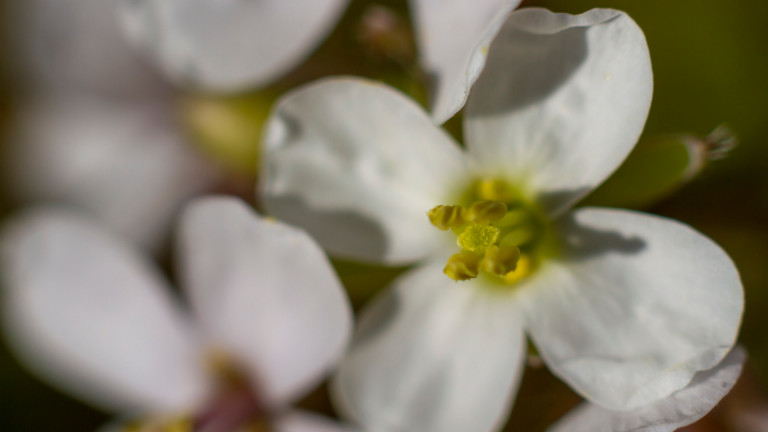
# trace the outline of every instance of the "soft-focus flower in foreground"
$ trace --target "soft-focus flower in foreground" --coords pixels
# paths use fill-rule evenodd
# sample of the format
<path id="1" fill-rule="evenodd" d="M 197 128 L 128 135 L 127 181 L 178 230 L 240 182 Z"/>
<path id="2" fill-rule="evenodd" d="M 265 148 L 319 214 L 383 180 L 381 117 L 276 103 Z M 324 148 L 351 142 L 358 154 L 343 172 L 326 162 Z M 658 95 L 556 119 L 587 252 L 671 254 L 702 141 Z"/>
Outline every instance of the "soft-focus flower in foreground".
<path id="1" fill-rule="evenodd" d="M 95 405 L 115 411 L 144 425 L 189 427 L 204 431 L 229 431 L 266 422 L 277 431 L 339 431 L 345 429 L 317 416 L 288 409 L 288 404 L 315 386 L 342 355 L 351 332 L 351 312 L 345 295 L 322 250 L 302 231 L 260 217 L 235 199 L 211 198 L 194 202 L 182 215 L 180 241 L 182 286 L 190 304 L 192 313 L 183 312 L 159 271 L 133 249 L 72 213 L 59 210 L 36 210 L 19 217 L 2 233 L 2 272 L 5 285 L 5 327 L 11 345 L 33 370 L 62 388 Z"/>
<path id="2" fill-rule="evenodd" d="M 697 373 L 686 387 L 652 404 L 634 410 L 624 411 L 612 411 L 586 402 L 570 413 L 551 428 L 548 432 L 671 432 L 695 422 L 712 410 L 733 387 L 740 376 L 745 359 L 745 352 L 739 347 L 735 347 L 716 368 Z"/>
<path id="3" fill-rule="evenodd" d="M 490 46 L 485 70 L 476 83 L 464 114 L 466 152 L 432 123 L 420 107 L 385 86 L 354 79 L 327 80 L 287 95 L 278 105 L 268 125 L 263 190 L 266 205 L 273 214 L 308 229 L 328 250 L 339 256 L 386 264 L 419 263 L 363 312 L 354 344 L 334 381 L 335 397 L 342 412 L 374 431 L 489 431 L 499 427 L 512 404 L 526 353 L 526 332 L 551 370 L 591 402 L 609 409 L 630 410 L 651 404 L 685 387 L 697 372 L 715 367 L 731 349 L 738 330 L 743 304 L 741 283 L 733 263 L 717 245 L 688 226 L 660 217 L 627 211 L 595 208 L 572 209 L 574 204 L 608 177 L 631 150 L 643 128 L 651 101 L 652 83 L 650 60 L 643 33 L 629 17 L 615 10 L 594 10 L 578 16 L 551 13 L 541 9 L 525 9 L 512 13 Z"/>
<path id="4" fill-rule="evenodd" d="M 188 98 L 181 98 L 169 83 L 144 64 L 121 27 L 158 62 L 164 74 L 174 82 L 199 89 L 229 91 L 268 84 L 298 64 L 322 39 L 342 13 L 347 0 L 326 0 L 309 2 L 184 0 L 180 1 L 28 0 L 8 4 L 8 38 L 15 50 L 20 81 L 26 88 L 5 153 L 3 172 L 10 194 L 20 201 L 59 201 L 87 209 L 115 230 L 152 250 L 160 247 L 181 203 L 192 196 L 212 189 L 222 177 L 210 163 L 194 151 L 185 122 L 193 121 L 198 105 Z"/>

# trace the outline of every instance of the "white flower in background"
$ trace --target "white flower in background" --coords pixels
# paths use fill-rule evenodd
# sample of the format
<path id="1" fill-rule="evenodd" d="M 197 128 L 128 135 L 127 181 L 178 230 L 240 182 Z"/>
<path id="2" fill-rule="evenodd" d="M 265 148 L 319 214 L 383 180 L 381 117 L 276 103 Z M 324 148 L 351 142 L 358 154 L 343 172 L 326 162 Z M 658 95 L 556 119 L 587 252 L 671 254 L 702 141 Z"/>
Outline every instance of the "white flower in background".
<path id="1" fill-rule="evenodd" d="M 199 431 L 229 431 L 254 421 L 269 421 L 274 431 L 340 431 L 345 429 L 317 416 L 288 409 L 288 404 L 312 389 L 338 360 L 345 349 L 351 332 L 351 311 L 342 288 L 322 250 L 302 231 L 260 217 L 236 199 L 210 198 L 197 201 L 183 213 L 179 238 L 182 287 L 191 307 L 191 314 L 184 311 L 170 292 L 168 284 L 147 259 L 96 226 L 68 211 L 47 209 L 27 212 L 6 227 L 1 240 L 5 328 L 12 347 L 33 370 L 63 389 L 91 403 L 129 417 L 165 425 L 193 423 Z"/>
<path id="2" fill-rule="evenodd" d="M 248 87 L 265 85 L 297 66 L 328 34 L 344 10 L 348 0 L 258 0 L 117 0 L 124 26 L 132 40 L 142 49 L 176 82 L 191 84 L 206 89 L 221 91 L 241 90 Z"/>
<path id="3" fill-rule="evenodd" d="M 363 311 L 354 344 L 334 381 L 334 395 L 343 413 L 374 431 L 491 431 L 500 426 L 512 405 L 526 352 L 526 332 L 551 370 L 591 402 L 609 409 L 630 410 L 649 405 L 685 387 L 697 372 L 715 367 L 731 349 L 738 330 L 743 304 L 741 283 L 733 263 L 718 246 L 688 226 L 660 217 L 622 210 L 591 208 L 573 209 L 573 205 L 610 175 L 632 149 L 645 123 L 653 91 L 650 61 L 643 33 L 627 15 L 613 10 L 593 10 L 582 15 L 554 14 L 542 9 L 524 9 L 510 14 L 489 49 L 486 68 L 476 83 L 464 115 L 466 152 L 435 125 L 419 106 L 387 87 L 356 79 L 327 80 L 286 95 L 268 123 L 263 193 L 270 212 L 309 230 L 326 249 L 339 256 L 384 264 L 420 263 Z"/>
<path id="4" fill-rule="evenodd" d="M 54 200 L 86 208 L 117 231 L 154 250 L 161 245 L 180 203 L 192 196 L 212 189 L 220 178 L 210 163 L 194 152 L 181 118 L 183 103 L 171 86 L 145 66 L 119 26 L 121 21 L 175 82 L 216 90 L 238 90 L 246 86 L 267 84 L 294 66 L 318 44 L 340 15 L 347 0 L 327 0 L 310 2 L 210 0 L 198 1 L 27 0 L 10 4 L 7 14 L 10 41 L 27 91 L 16 115 L 4 158 L 3 174 L 10 194 L 20 201 Z"/>

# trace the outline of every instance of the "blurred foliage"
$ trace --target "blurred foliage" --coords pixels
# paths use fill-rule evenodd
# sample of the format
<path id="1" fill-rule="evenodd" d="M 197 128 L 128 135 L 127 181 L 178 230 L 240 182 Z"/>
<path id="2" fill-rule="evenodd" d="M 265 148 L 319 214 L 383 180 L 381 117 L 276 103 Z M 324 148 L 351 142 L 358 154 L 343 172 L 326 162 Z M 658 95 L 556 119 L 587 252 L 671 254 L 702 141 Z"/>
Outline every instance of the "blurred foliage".
<path id="1" fill-rule="evenodd" d="M 586 206 L 601 206 L 623 208 L 646 208 L 668 197 L 678 190 L 682 185 L 698 176 L 710 160 L 723 159 L 736 144 L 736 139 L 728 128 L 721 126 L 706 137 L 701 137 L 690 134 L 668 134 L 641 139 L 616 172 L 579 204 Z"/>

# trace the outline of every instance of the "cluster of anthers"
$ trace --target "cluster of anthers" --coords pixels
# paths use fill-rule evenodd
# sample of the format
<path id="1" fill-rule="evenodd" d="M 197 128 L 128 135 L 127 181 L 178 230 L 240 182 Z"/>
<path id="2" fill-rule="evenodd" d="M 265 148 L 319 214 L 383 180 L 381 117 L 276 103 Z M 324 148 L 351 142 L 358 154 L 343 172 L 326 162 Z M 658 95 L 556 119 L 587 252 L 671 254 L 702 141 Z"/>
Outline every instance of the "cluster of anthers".
<path id="1" fill-rule="evenodd" d="M 514 283 L 527 276 L 534 270 L 536 262 L 533 253 L 541 239 L 544 228 L 541 218 L 533 205 L 524 200 L 521 194 L 505 181 L 493 178 L 476 181 L 462 200 L 467 205 L 439 205 L 427 212 L 430 222 L 439 229 L 445 231 L 451 230 L 457 237 L 457 244 L 462 250 L 448 259 L 444 273 L 456 282 L 473 279 L 483 274 L 488 275 L 497 282 L 509 284 Z"/>

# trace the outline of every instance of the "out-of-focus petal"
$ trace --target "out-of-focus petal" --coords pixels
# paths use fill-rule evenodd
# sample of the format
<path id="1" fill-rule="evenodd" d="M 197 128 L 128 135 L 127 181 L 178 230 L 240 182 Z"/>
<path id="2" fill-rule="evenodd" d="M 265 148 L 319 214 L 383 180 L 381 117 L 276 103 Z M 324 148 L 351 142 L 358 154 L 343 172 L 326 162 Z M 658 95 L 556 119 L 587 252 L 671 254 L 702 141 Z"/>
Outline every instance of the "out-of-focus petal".
<path id="1" fill-rule="evenodd" d="M 330 79 L 305 87 L 284 97 L 268 122 L 265 141 L 266 171 L 263 181 L 265 203 L 270 212 L 309 231 L 329 252 L 348 258 L 391 264 L 411 262 L 426 257 L 445 241 L 445 235 L 430 225 L 426 212 L 438 204 L 446 204 L 458 185 L 467 182 L 468 170 L 463 153 L 450 137 L 434 125 L 420 107 L 396 91 L 376 83 L 358 79 Z"/>
<path id="2" fill-rule="evenodd" d="M 490 43 L 501 27 L 510 12 L 518 6 L 521 0 L 411 0 L 421 60 L 425 68 L 435 81 L 435 91 L 432 104 L 433 118 L 439 123 L 446 121 L 462 108 L 466 100 L 470 88 L 480 75 L 484 67 Z"/>
<path id="3" fill-rule="evenodd" d="M 467 146 L 485 167 L 526 186 L 552 215 L 562 211 L 597 186 L 618 167 L 634 146 L 643 128 L 650 106 L 653 82 L 649 53 L 643 32 L 626 14 L 615 10 L 595 9 L 581 15 L 555 14 L 543 9 L 523 9 L 513 13 L 491 45 L 485 69 L 473 88 L 466 110 L 465 125 Z"/>
<path id="4" fill-rule="evenodd" d="M 333 420 L 305 411 L 293 410 L 279 416 L 271 426 L 274 432 L 354 432 L 356 429 Z"/>
<path id="5" fill-rule="evenodd" d="M 685 225 L 668 219 L 626 211 L 588 208 L 575 211 L 558 222 L 558 230 L 563 242 L 561 255 L 548 261 L 525 287 L 527 327 L 545 362 L 558 375 L 591 402 L 611 409 L 628 410 L 655 402 L 686 386 L 697 372 L 716 366 L 732 347 L 739 327 L 743 308 L 743 291 L 737 270 L 727 255 L 709 239 Z"/>
<path id="6" fill-rule="evenodd" d="M 309 1 L 287 0 L 118 0 L 122 23 L 127 35 L 157 63 L 174 81 L 217 91 L 236 91 L 251 86 L 267 84 L 300 63 L 324 38 L 333 27 L 344 10 L 347 0 L 315 0 Z"/>
<path id="7" fill-rule="evenodd" d="M 693 423 L 701 418 L 716 406 L 719 402 L 733 387 L 740 375 L 745 357 L 744 351 L 737 347 L 714 369 L 698 372 L 688 386 L 664 399 L 645 407 L 629 411 L 612 411 L 586 402 L 570 413 L 551 428 L 549 432 L 672 432 L 680 428 Z"/>
<path id="8" fill-rule="evenodd" d="M 102 0 L 25 0 L 8 2 L 3 18 L 7 24 L 4 29 L 13 55 L 6 59 L 18 70 L 20 80 L 35 90 L 59 91 L 82 90 L 97 93 L 133 97 L 155 91 L 162 91 L 163 87 L 157 76 L 144 65 L 128 44 L 119 28 L 113 2 Z"/>
<path id="9" fill-rule="evenodd" d="M 216 176 L 212 169 L 184 141 L 174 122 L 163 110 L 164 106 L 119 104 L 96 98 L 61 98 L 36 100 L 21 110 L 16 127 L 6 145 L 3 174 L 10 194 L 21 201 L 53 200 L 85 208 L 110 227 L 143 246 L 153 249 L 161 244 L 180 204 L 188 198 L 212 186 Z"/>
<path id="10" fill-rule="evenodd" d="M 272 220 L 260 218 L 240 200 L 220 197 L 195 201 L 183 214 L 180 241 L 182 276 L 193 305 L 212 342 L 227 352 L 238 365 L 246 369 L 259 397 L 269 406 L 278 406 L 289 402 L 311 388 L 334 366 L 346 348 L 352 329 L 352 313 L 345 294 L 329 262 L 320 248 L 305 232 Z"/>
<path id="11" fill-rule="evenodd" d="M 411 431 L 430 432 L 485 432 L 496 430 L 506 418 L 517 390 L 524 356 L 526 352 L 522 328 L 522 316 L 508 296 L 482 287 L 473 282 L 456 283 L 443 274 L 441 263 L 427 265 L 412 271 L 394 282 L 394 286 L 364 311 L 351 350 L 342 362 L 338 374 L 332 383 L 332 391 L 338 407 L 346 416 L 372 431 L 385 432 Z"/>
<path id="12" fill-rule="evenodd" d="M 63 389 L 95 405 L 128 413 L 176 412 L 195 408 L 207 395 L 208 383 L 196 337 L 167 291 L 166 283 L 153 267 L 116 239 L 71 213 L 60 210 L 40 210 L 21 215 L 3 231 L 1 243 L 4 289 L 4 317 L 7 335 L 16 352 L 33 370 Z"/>

